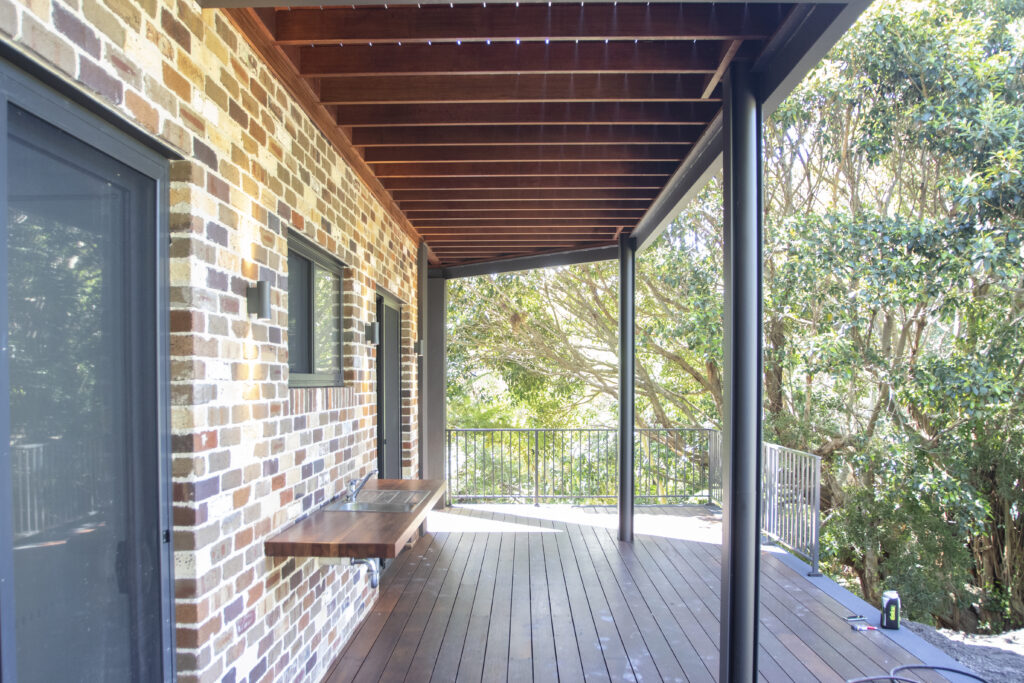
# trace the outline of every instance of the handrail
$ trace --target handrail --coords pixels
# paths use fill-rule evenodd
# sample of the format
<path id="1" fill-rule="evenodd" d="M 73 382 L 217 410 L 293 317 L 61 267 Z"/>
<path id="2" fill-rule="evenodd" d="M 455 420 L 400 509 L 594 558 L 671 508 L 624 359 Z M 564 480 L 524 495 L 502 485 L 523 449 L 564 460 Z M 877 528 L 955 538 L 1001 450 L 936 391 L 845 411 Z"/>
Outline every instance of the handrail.
<path id="1" fill-rule="evenodd" d="M 617 498 L 616 485 L 618 478 L 617 429 L 589 428 L 463 428 L 446 430 L 446 470 L 449 502 L 491 502 L 534 503 L 561 501 L 577 504 L 606 503 Z M 635 499 L 638 504 L 694 503 L 721 504 L 724 496 L 721 432 L 705 428 L 639 428 L 635 430 L 636 455 Z M 813 576 L 819 571 L 821 457 L 765 442 L 762 453 L 762 530 L 766 536 L 811 563 Z"/>

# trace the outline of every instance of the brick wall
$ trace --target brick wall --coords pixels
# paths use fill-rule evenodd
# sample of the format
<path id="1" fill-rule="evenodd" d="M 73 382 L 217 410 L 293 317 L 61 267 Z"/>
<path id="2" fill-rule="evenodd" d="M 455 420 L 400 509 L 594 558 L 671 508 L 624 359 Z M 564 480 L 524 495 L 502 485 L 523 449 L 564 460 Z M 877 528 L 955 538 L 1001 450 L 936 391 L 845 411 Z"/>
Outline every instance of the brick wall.
<path id="1" fill-rule="evenodd" d="M 0 0 L 0 31 L 5 39 L 181 152 L 185 159 L 171 164 L 171 353 L 177 666 L 180 681 L 319 680 L 375 596 L 362 575 L 340 566 L 321 567 L 316 561 L 266 558 L 263 539 L 341 491 L 346 480 L 367 471 L 376 456 L 374 351 L 364 342 L 364 323 L 373 319 L 378 286 L 409 304 L 403 308 L 403 420 L 406 476 L 416 476 L 416 261 L 416 245 L 390 218 L 221 12 L 174 0 Z M 286 230 L 297 230 L 344 261 L 345 387 L 335 389 L 289 389 L 287 385 Z M 245 288 L 258 277 L 272 283 L 273 319 L 249 322 L 245 314 Z"/>

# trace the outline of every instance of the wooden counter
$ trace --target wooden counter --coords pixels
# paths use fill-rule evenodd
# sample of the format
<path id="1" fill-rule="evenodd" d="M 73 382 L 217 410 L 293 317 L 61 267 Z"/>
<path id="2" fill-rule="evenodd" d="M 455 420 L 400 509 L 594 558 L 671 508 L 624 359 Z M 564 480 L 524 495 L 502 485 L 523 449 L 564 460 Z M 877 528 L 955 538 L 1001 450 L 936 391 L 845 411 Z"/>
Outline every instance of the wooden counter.
<path id="1" fill-rule="evenodd" d="M 410 512 L 332 511 L 323 508 L 271 537 L 263 544 L 267 556 L 295 556 L 308 557 L 395 558 L 446 491 L 446 482 L 437 480 L 370 480 L 362 491 L 383 490 L 427 490 L 431 492 Z"/>

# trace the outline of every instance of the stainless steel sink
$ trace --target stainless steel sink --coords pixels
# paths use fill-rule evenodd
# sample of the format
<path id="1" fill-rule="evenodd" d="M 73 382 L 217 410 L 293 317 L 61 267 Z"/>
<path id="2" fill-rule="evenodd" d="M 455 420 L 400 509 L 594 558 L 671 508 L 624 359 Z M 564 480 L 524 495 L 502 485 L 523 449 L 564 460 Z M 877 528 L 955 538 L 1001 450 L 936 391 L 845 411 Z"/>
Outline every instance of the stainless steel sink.
<path id="1" fill-rule="evenodd" d="M 327 505 L 326 510 L 333 511 L 380 512 L 410 512 L 431 492 L 424 490 L 363 490 L 356 501 L 349 501 L 341 500 Z"/>

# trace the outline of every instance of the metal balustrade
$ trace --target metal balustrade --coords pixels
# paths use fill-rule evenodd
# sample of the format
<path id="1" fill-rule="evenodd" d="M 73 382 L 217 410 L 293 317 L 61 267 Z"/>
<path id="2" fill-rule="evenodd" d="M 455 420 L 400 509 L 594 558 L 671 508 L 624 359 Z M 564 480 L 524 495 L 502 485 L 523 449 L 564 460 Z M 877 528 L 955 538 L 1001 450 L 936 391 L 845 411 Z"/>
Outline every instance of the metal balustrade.
<path id="1" fill-rule="evenodd" d="M 768 443 L 762 443 L 761 524 L 762 532 L 771 539 L 811 564 L 811 575 L 819 575 L 820 493 L 821 471 L 821 457 L 812 454 Z M 718 434 L 717 445 L 709 454 L 712 501 L 721 506 L 723 498 L 721 440 Z"/>
<path id="2" fill-rule="evenodd" d="M 499 502 L 534 503 L 558 501 L 580 504 L 608 502 L 615 499 L 618 467 L 616 430 L 604 428 L 580 429 L 447 429 L 447 469 L 449 497 L 452 502 Z M 708 442 L 713 430 L 644 428 L 636 430 L 636 464 L 635 497 L 639 504 L 708 502 Z"/>
<path id="3" fill-rule="evenodd" d="M 564 429 L 448 429 L 446 467 L 449 503 L 495 502 L 518 503 L 566 502 L 576 504 L 604 503 L 617 499 L 617 430 L 604 428 Z M 722 504 L 723 497 L 722 434 L 716 430 L 699 428 L 643 428 L 635 430 L 635 502 L 640 505 L 681 503 Z M 821 461 L 818 456 L 765 442 L 762 455 L 762 533 L 812 564 L 812 574 L 818 574 L 819 554 Z"/>
<path id="4" fill-rule="evenodd" d="M 57 440 L 46 443 L 11 445 L 12 489 L 12 522 L 14 537 L 18 541 L 62 526 L 86 521 L 100 509 L 109 506 L 110 501 L 102 499 L 100 492 L 110 478 L 110 474 L 95 470 L 98 459 L 94 455 L 103 443 L 99 440 L 89 439 L 72 442 Z M 68 481 L 75 482 L 71 487 L 61 485 Z"/>

